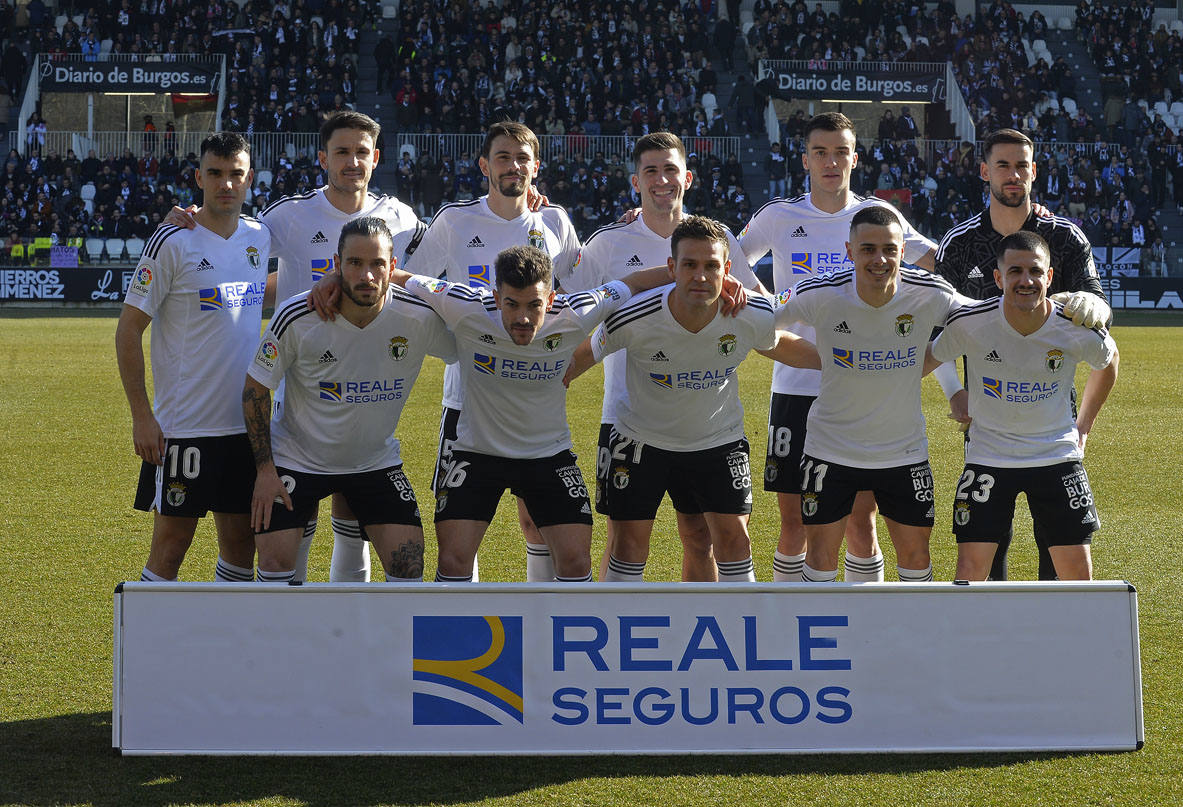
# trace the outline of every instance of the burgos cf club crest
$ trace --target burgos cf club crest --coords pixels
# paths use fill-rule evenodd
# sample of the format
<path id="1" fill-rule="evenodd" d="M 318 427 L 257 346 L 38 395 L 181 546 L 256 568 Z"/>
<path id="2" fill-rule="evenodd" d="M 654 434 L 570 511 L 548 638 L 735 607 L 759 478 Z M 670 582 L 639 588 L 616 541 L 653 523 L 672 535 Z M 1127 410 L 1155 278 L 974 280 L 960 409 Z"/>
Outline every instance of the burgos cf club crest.
<path id="1" fill-rule="evenodd" d="M 954 521 L 959 526 L 964 526 L 968 524 L 970 519 L 970 509 L 967 502 L 960 501 L 955 503 L 954 508 Z"/>
<path id="2" fill-rule="evenodd" d="M 817 513 L 818 506 L 817 493 L 801 493 L 802 507 L 802 511 L 803 515 L 811 517 Z"/>
<path id="3" fill-rule="evenodd" d="M 913 315 L 907 314 L 897 316 L 895 326 L 895 333 L 901 337 L 905 337 L 911 334 L 914 324 L 914 320 Z"/>
<path id="4" fill-rule="evenodd" d="M 522 617 L 474 616 L 415 616 L 413 620 L 412 725 L 508 725 L 524 723 L 523 652 L 523 634 Z"/>
<path id="5" fill-rule="evenodd" d="M 249 265 L 254 269 L 259 269 L 261 266 L 261 257 L 257 248 L 253 246 L 246 247 L 246 255 Z"/>
<path id="6" fill-rule="evenodd" d="M 409 349 L 408 345 L 408 341 L 405 337 L 397 336 L 390 339 L 389 346 L 389 350 L 391 358 L 396 361 L 401 361 L 407 354 Z"/>
<path id="7" fill-rule="evenodd" d="M 719 338 L 718 349 L 721 356 L 730 356 L 736 351 L 736 336 L 733 334 L 725 334 Z"/>
<path id="8" fill-rule="evenodd" d="M 527 242 L 529 246 L 534 247 L 545 252 L 546 248 L 545 238 L 543 233 L 540 229 L 531 228 L 528 232 L 528 238 Z"/>
<path id="9" fill-rule="evenodd" d="M 1063 365 L 1064 357 L 1063 351 L 1054 348 L 1046 352 L 1046 364 L 1047 368 L 1050 373 L 1055 373 L 1059 371 Z"/>
<path id="10" fill-rule="evenodd" d="M 562 334 L 553 334 L 544 339 L 544 346 L 547 351 L 554 351 L 562 344 Z"/>

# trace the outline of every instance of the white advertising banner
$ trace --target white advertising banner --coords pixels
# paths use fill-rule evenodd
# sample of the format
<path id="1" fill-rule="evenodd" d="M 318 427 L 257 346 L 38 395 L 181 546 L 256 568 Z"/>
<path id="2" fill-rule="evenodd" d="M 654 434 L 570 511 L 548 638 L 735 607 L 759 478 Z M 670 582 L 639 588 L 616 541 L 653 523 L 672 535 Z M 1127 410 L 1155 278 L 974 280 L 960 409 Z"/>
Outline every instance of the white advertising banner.
<path id="1" fill-rule="evenodd" d="M 1118 750 L 1140 748 L 1143 737 L 1136 595 L 1127 583 L 1061 583 L 805 585 L 394 585 L 124 584 L 116 591 L 113 745 L 124 754 L 500 754 L 905 752 L 1035 750 Z"/>

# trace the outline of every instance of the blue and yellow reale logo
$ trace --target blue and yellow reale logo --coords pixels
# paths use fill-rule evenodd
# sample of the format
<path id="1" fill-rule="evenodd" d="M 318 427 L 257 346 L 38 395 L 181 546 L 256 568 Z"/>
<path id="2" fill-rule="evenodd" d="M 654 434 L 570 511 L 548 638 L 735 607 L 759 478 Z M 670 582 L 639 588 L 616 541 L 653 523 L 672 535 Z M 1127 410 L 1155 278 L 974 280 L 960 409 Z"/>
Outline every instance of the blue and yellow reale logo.
<path id="1" fill-rule="evenodd" d="M 199 289 L 199 298 L 200 310 L 204 311 L 219 310 L 224 310 L 224 302 L 221 287 Z"/>
<path id="2" fill-rule="evenodd" d="M 524 722 L 523 677 L 523 634 L 522 617 L 472 616 L 414 616 L 413 621 L 413 725 L 503 725 Z"/>
<path id="3" fill-rule="evenodd" d="M 1002 382 L 1001 379 L 995 379 L 987 377 L 983 377 L 983 392 L 989 398 L 1001 400 L 1003 397 L 1001 389 Z"/>
<path id="4" fill-rule="evenodd" d="M 492 285 L 490 277 L 491 274 L 489 265 L 468 265 L 468 270 L 469 286 L 474 287 L 489 287 Z"/>
<path id="5" fill-rule="evenodd" d="M 324 258 L 322 259 L 312 259 L 310 266 L 313 283 L 319 280 L 325 275 L 324 274 L 332 269 L 333 258 Z"/>
<path id="6" fill-rule="evenodd" d="M 849 369 L 853 369 L 853 350 L 851 349 L 834 347 L 832 350 L 833 360 L 835 365 Z"/>
<path id="7" fill-rule="evenodd" d="M 480 373 L 491 375 L 495 375 L 495 357 L 478 353 L 474 353 L 473 360 L 475 368 Z"/>
<path id="8" fill-rule="evenodd" d="M 319 395 L 320 399 L 329 400 L 339 402 L 342 400 L 342 388 L 340 382 L 322 381 L 319 384 Z"/>
<path id="9" fill-rule="evenodd" d="M 812 253 L 806 252 L 791 252 L 790 264 L 793 274 L 813 274 Z"/>
<path id="10" fill-rule="evenodd" d="M 648 374 L 652 382 L 661 387 L 672 390 L 671 375 L 667 373 L 651 373 Z"/>

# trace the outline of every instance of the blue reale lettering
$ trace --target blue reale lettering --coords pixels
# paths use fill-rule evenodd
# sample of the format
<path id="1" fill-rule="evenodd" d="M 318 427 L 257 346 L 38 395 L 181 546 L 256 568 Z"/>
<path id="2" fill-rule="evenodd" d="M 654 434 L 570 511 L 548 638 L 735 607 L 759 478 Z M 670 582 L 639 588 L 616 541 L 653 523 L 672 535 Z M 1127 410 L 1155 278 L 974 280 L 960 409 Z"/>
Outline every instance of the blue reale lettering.
<path id="1" fill-rule="evenodd" d="M 687 722 L 693 725 L 706 725 L 715 722 L 718 716 L 718 689 L 714 687 L 709 688 L 710 698 L 710 713 L 704 717 L 698 717 L 692 714 L 690 708 L 690 693 L 688 688 L 683 687 L 680 691 L 681 697 L 682 715 Z"/>
<path id="2" fill-rule="evenodd" d="M 759 689 L 751 688 L 728 688 L 727 692 L 728 698 L 728 723 L 733 726 L 736 722 L 736 715 L 741 712 L 748 712 L 752 717 L 754 722 L 760 725 L 764 724 L 764 720 L 759 711 L 764 702 L 764 695 Z M 741 702 L 741 698 L 750 698 L 745 702 Z"/>
<path id="3" fill-rule="evenodd" d="M 596 688 L 596 722 L 600 725 L 626 725 L 630 723 L 630 719 L 626 716 L 614 717 L 607 714 L 611 712 L 624 711 L 624 705 L 622 700 L 609 700 L 609 698 L 625 698 L 629 693 L 629 688 Z"/>
<path id="4" fill-rule="evenodd" d="M 588 694 L 585 690 L 573 687 L 564 687 L 554 692 L 552 699 L 555 708 L 574 712 L 573 716 L 566 716 L 559 714 L 552 714 L 552 720 L 563 725 L 578 725 L 586 722 L 590 712 L 581 700 Z"/>
<path id="5" fill-rule="evenodd" d="M 849 619 L 845 616 L 797 616 L 800 666 L 800 670 L 851 670 L 851 663 L 849 659 L 816 659 L 812 657 L 812 651 L 820 649 L 832 649 L 837 647 L 837 639 L 829 637 L 815 637 L 811 635 L 811 630 L 816 627 L 846 627 Z"/>
<path id="6" fill-rule="evenodd" d="M 757 627 L 757 619 L 753 616 L 743 616 L 745 627 L 745 669 L 749 671 L 756 670 L 792 670 L 792 661 L 788 659 L 760 659 L 758 652 Z"/>
<path id="7" fill-rule="evenodd" d="M 677 668 L 680 671 L 686 671 L 695 660 L 721 660 L 728 671 L 738 671 L 738 666 L 733 655 L 715 618 L 708 616 L 699 616 L 693 632 Z M 709 633 L 714 643 L 714 647 L 702 647 L 703 638 Z"/>
<path id="8" fill-rule="evenodd" d="M 621 671 L 672 671 L 672 661 L 667 659 L 633 659 L 634 650 L 649 649 L 658 649 L 660 640 L 655 636 L 633 636 L 633 628 L 669 628 L 671 619 L 667 616 L 619 616 L 620 633 L 619 650 Z"/>
<path id="9" fill-rule="evenodd" d="M 793 725 L 801 722 L 808 716 L 810 709 L 810 699 L 803 690 L 792 686 L 787 686 L 776 690 L 769 699 L 770 712 L 778 722 L 789 725 Z M 787 695 L 791 695 L 799 700 L 797 713 L 793 715 L 786 715 L 780 708 L 780 700 Z"/>
<path id="10" fill-rule="evenodd" d="M 605 621 L 593 616 L 584 617 L 576 616 L 553 616 L 552 621 L 552 642 L 553 670 L 558 671 L 565 671 L 565 655 L 569 653 L 585 653 L 595 669 L 599 671 L 609 671 L 601 652 L 608 642 L 608 629 Z M 593 639 L 584 640 L 568 639 L 566 633 L 568 628 L 577 629 L 582 628 L 594 630 L 595 634 Z"/>
<path id="11" fill-rule="evenodd" d="M 850 690 L 846 688 L 837 686 L 828 686 L 819 690 L 817 694 L 817 701 L 819 709 L 838 709 L 839 715 L 823 714 L 820 710 L 816 716 L 818 720 L 831 724 L 838 724 L 848 721 L 852 715 L 852 706 L 845 700 L 850 694 Z M 831 699 L 831 695 L 840 695 L 842 700 Z"/>
<path id="12" fill-rule="evenodd" d="M 667 690 L 657 687 L 648 687 L 639 691 L 635 697 L 633 710 L 635 715 L 640 722 L 647 725 L 660 725 L 669 721 L 676 711 L 673 703 L 667 702 L 671 695 Z M 645 711 L 645 698 L 654 697 L 658 699 Z"/>

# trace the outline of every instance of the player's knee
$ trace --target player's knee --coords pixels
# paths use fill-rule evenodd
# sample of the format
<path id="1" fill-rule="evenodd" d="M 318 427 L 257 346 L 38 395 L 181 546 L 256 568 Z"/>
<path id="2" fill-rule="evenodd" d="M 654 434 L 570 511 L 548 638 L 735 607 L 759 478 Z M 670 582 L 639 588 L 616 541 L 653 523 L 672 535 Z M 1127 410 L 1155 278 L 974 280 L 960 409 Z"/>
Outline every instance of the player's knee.
<path id="1" fill-rule="evenodd" d="M 702 556 L 710 555 L 712 549 L 712 540 L 710 531 L 704 523 L 696 523 L 692 524 L 679 524 L 679 535 L 683 548 L 684 553 Z"/>

